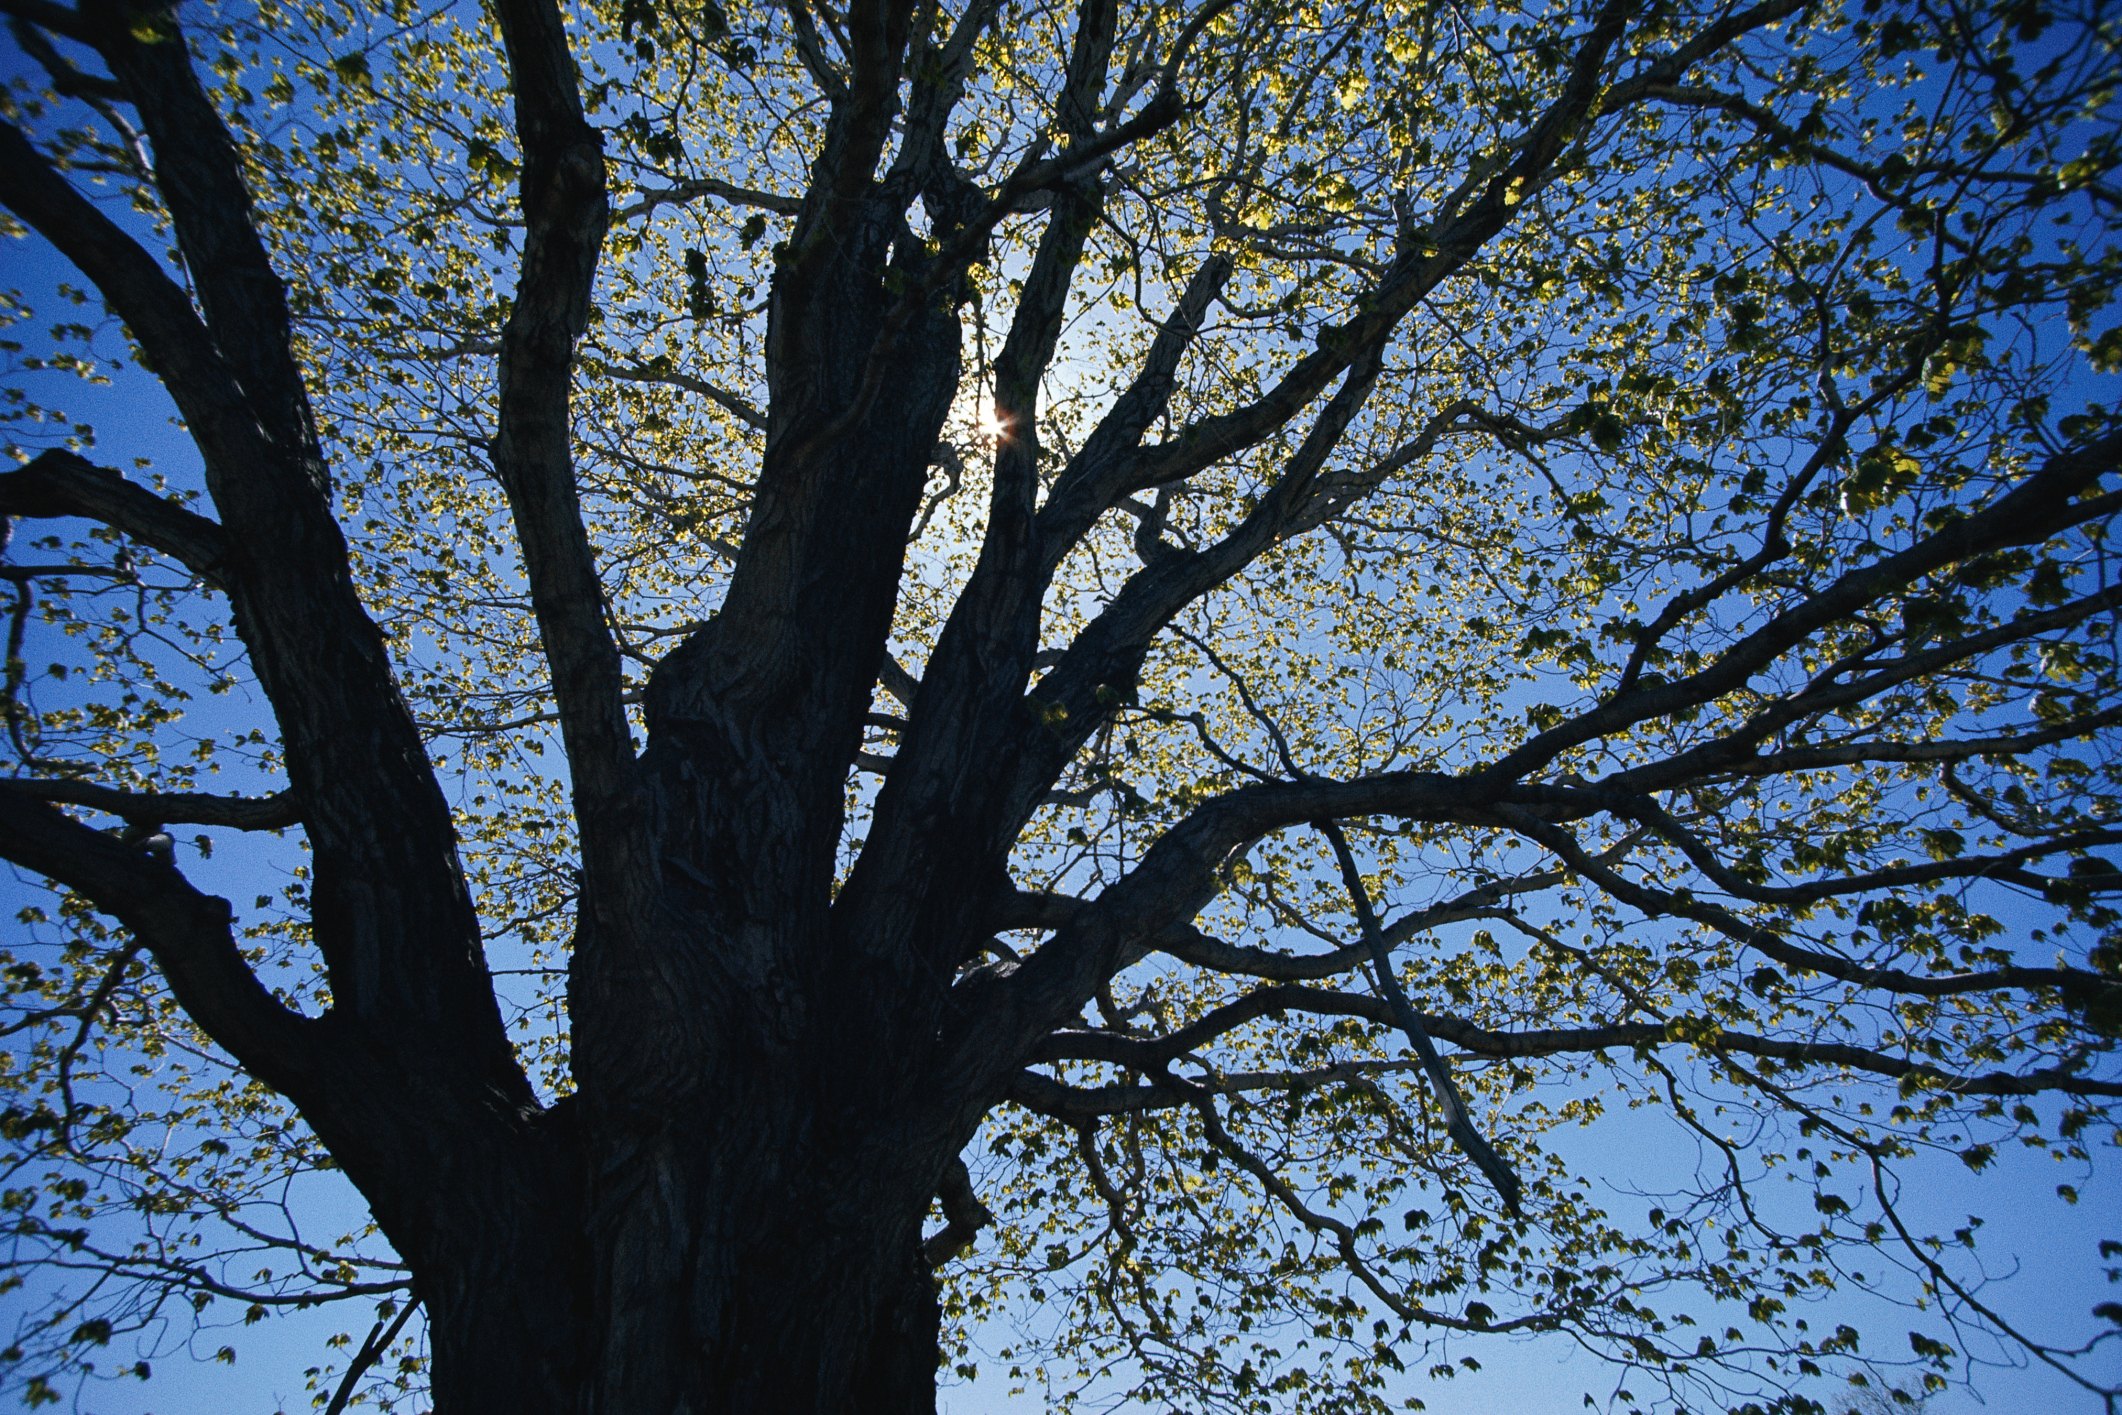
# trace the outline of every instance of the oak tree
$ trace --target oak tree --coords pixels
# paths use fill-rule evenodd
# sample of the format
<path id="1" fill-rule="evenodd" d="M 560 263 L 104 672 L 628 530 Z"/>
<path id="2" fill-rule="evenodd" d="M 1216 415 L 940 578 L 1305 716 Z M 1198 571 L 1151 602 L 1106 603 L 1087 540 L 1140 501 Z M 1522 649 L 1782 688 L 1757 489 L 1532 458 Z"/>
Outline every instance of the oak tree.
<path id="1" fill-rule="evenodd" d="M 1980 1286 L 1973 1228 L 1933 1233 L 1901 1178 L 2026 1147 L 2088 1166 L 2114 1147 L 2122 1025 L 2117 514 L 2122 30 L 2096 0 L 515 0 L 2 1 L 17 49 L 0 147 L 7 234 L 70 268 L 11 295 L 3 857 L 47 887 L 9 938 L 5 1220 L 20 1308 L 9 1389 L 34 1403 L 276 1308 L 351 1303 L 349 1339 L 312 1374 L 319 1405 L 404 1400 L 454 1412 L 917 1412 L 987 1345 L 1050 1399 L 1127 1392 L 1183 1409 L 1380 1410 L 1493 1334 L 1563 1333 L 1616 1362 L 1615 1405 L 1810 1409 L 1841 1381 L 1940 1381 L 1975 1341 L 2004 1341 L 2115 1403 L 2077 1335 L 2027 1331 Z M 1834 1287 L 1878 1288 L 1921 1306 L 1897 1331 L 1807 1317 Z M 1643 1174 L 1587 1174 L 1579 1136 L 1612 1128 Z M 364 1211 L 340 1223 L 321 1187 L 349 1181 Z"/>

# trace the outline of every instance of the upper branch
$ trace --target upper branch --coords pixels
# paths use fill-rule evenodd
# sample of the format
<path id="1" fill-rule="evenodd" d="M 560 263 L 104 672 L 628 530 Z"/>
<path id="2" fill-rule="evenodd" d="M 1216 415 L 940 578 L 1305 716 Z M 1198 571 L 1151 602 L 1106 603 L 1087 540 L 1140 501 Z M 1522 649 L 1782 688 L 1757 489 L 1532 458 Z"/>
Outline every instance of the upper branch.
<path id="1" fill-rule="evenodd" d="M 1633 0 L 1608 0 L 1579 46 L 1563 89 L 1518 145 L 1514 159 L 1486 182 L 1478 196 L 1436 227 L 1402 234 L 1399 252 L 1381 280 L 1358 303 L 1352 319 L 1321 331 L 1316 348 L 1291 366 L 1262 395 L 1233 410 L 1200 418 L 1171 438 L 1118 460 L 1102 476 L 1093 516 L 1130 491 L 1184 479 L 1218 461 L 1258 444 L 1288 423 L 1338 376 L 1381 346 L 1401 320 L 1420 300 L 1462 267 L 1512 220 L 1526 191 L 1549 176 L 1572 138 L 1599 112 L 1599 79 L 1634 10 Z"/>
<path id="2" fill-rule="evenodd" d="M 285 298 L 255 229 L 235 147 L 191 69 L 188 46 L 169 9 L 133 12 L 115 0 L 99 0 L 87 10 L 92 37 L 137 110 L 154 148 L 154 175 L 199 290 L 200 310 L 151 254 L 69 184 L 16 128 L 0 124 L 0 199 L 89 277 L 140 344 L 202 453 L 208 489 L 220 518 L 217 550 L 204 550 L 205 528 L 89 478 L 98 500 L 206 560 L 229 596 L 235 626 L 279 724 L 289 775 L 316 858 L 313 916 L 317 941 L 331 971 L 335 1013 L 399 1027 L 398 1040 L 431 1047 L 446 1035 L 485 1085 L 527 1098 L 530 1092 L 506 1039 L 478 945 L 479 925 L 457 864 L 454 828 L 411 716 L 397 691 L 387 646 L 356 591 L 291 342 Z"/>
<path id="3" fill-rule="evenodd" d="M 962 99 L 974 66 L 974 47 L 999 14 L 1000 0 L 971 0 L 940 49 L 924 56 L 924 81 L 914 86 L 900 148 L 885 187 L 909 198 L 915 190 L 939 201 L 943 213 L 965 206 L 971 184 L 954 167 L 943 144 L 949 119 Z"/>
<path id="4" fill-rule="evenodd" d="M 2122 1082 L 2106 1081 L 2060 1065 L 2022 1072 L 1955 1073 L 1931 1063 L 1852 1044 L 1788 1039 L 1721 1029 L 1710 1031 L 1658 1022 L 1508 1030 L 1487 1028 L 1450 1014 L 1422 1013 L 1416 1017 L 1423 1030 L 1474 1057 L 1521 1060 L 1591 1054 L 1620 1048 L 1639 1052 L 1684 1045 L 1717 1056 L 1757 1056 L 1792 1065 L 1837 1067 L 1969 1096 L 2021 1096 L 2047 1093 L 2107 1097 L 2122 1096 Z M 1169 1065 L 1254 1021 L 1296 1014 L 1358 1018 L 1384 1028 L 1396 1026 L 1392 1008 L 1382 998 L 1289 984 L 1254 989 L 1163 1036 L 1139 1037 L 1100 1031 L 1057 1030 L 1035 1049 L 1035 1061 L 1097 1061 L 1119 1066 L 1147 1077 L 1147 1081 L 1093 1088 L 1067 1086 L 1035 1071 L 1014 1077 L 1010 1098 L 1036 1111 L 1074 1119 L 1173 1107 L 1184 1102 L 1183 1092 L 1165 1083 Z M 1221 1093 L 1294 1089 L 1345 1081 L 1354 1075 L 1402 1064 L 1337 1064 L 1310 1071 L 1220 1071 L 1190 1081 Z"/>
<path id="5" fill-rule="evenodd" d="M 1825 764 L 1823 753 L 1847 753 L 1848 749 L 1819 748 L 1757 754 L 1758 747 L 1794 723 L 1870 700 L 1892 688 L 1967 662 L 1982 653 L 2078 623 L 2122 606 L 2122 583 L 2050 609 L 2024 612 L 1993 627 L 1888 659 L 1875 659 L 1866 651 L 1832 665 L 1804 689 L 1768 703 L 1727 732 L 1675 754 L 1608 777 L 1600 784 L 1621 791 L 1650 792 L 1727 773 L 1761 775 L 1771 762 L 1789 760 L 1791 770 L 1804 770 L 1808 761 Z M 2016 750 L 2030 749 L 2053 737 L 2047 731 L 2003 739 L 1972 739 L 1896 747 L 1886 743 L 1853 749 L 1874 752 L 1873 760 L 1949 760 L 1985 752 L 1984 741 L 2017 742 Z M 2102 723 L 2097 713 L 2084 720 L 2086 734 Z"/>
<path id="6" fill-rule="evenodd" d="M 2015 966 L 1962 973 L 1920 975 L 1893 968 L 1882 968 L 1792 943 L 1781 934 L 1689 892 L 1663 889 L 1633 880 L 1584 849 L 1569 832 L 1518 806 L 1503 803 L 1494 809 L 1497 819 L 1552 851 L 1565 864 L 1612 897 L 1648 915 L 1689 919 L 1707 925 L 1787 966 L 1884 992 L 1915 996 L 1939 997 L 2008 989 L 2054 989 L 2075 1000 L 2112 996 L 2122 989 L 2122 982 L 2086 970 Z"/>
<path id="7" fill-rule="evenodd" d="M 1779 613 L 1696 672 L 1665 682 L 1620 690 L 1594 708 L 1541 733 L 1483 770 L 1485 778 L 1520 780 L 1570 749 L 1642 722 L 1699 707 L 1740 688 L 1755 675 L 1805 639 L 1929 573 L 1992 550 L 2039 543 L 2062 530 L 2114 510 L 2122 499 L 2108 497 L 2074 500 L 2122 463 L 2122 430 L 2049 458 L 2037 471 L 1987 505 L 1950 522 L 1902 550 L 1851 571 Z"/>
<path id="8" fill-rule="evenodd" d="M 207 456 L 245 463 L 264 453 L 257 426 L 236 376 L 195 311 L 187 294 L 149 253 L 62 178 L 14 125 L 0 120 L 0 201 L 47 240 L 94 283 L 140 344 Z"/>
<path id="9" fill-rule="evenodd" d="M 521 193 L 528 228 L 515 301 L 502 336 L 498 430 L 491 449 L 496 472 L 507 492 L 549 667 L 573 779 L 587 870 L 614 885 L 639 867 L 644 854 L 634 836 L 632 739 L 622 700 L 623 674 L 575 484 L 571 395 L 575 346 L 584 331 L 608 212 L 602 141 L 582 114 L 576 71 L 558 8 L 548 0 L 501 0 L 497 10 L 514 86 L 517 130 L 524 156 Z"/>
<path id="10" fill-rule="evenodd" d="M 1370 956 L 1374 981 L 1384 996 L 1391 1016 L 1413 1046 L 1431 1082 L 1452 1139 L 1498 1190 L 1513 1215 L 1520 1213 L 1521 1179 L 1472 1123 L 1457 1085 L 1400 985 L 1385 938 L 1350 848 L 1338 824 L 1328 819 L 1317 824 L 1331 844 Z"/>
<path id="11" fill-rule="evenodd" d="M 1004 1083 L 1020 1059 L 1094 994 L 1096 987 L 1157 938 L 1191 920 L 1221 887 L 1221 869 L 1243 846 L 1274 830 L 1319 819 L 1387 813 L 1422 820 L 1470 820 L 1481 805 L 1457 779 L 1429 772 L 1400 772 L 1341 782 L 1314 780 L 1255 784 L 1231 791 L 1197 807 L 1155 842 L 1131 871 L 1077 911 L 1021 965 L 1000 975 L 977 972 L 958 985 L 965 1020 L 956 1038 L 963 1057 L 961 1073 L 969 1095 Z"/>
<path id="12" fill-rule="evenodd" d="M 252 202 L 233 143 L 195 73 L 172 6 L 137 7 L 126 0 L 89 0 L 82 12 L 94 26 L 94 41 L 138 114 L 155 152 L 155 183 L 168 209 L 192 284 L 217 347 L 240 382 L 262 427 L 277 445 L 310 463 L 305 469 L 321 483 L 323 474 L 307 392 L 294 356 L 287 296 L 258 235 Z"/>
<path id="13" fill-rule="evenodd" d="M 830 83 L 831 107 L 826 133 L 775 283 L 781 298 L 808 282 L 837 257 L 855 228 L 867 219 L 867 207 L 874 192 L 876 168 L 898 108 L 898 90 L 915 0 L 858 0 L 849 8 L 850 70 L 847 81 Z M 791 8 L 792 17 L 809 18 L 800 8 Z"/>

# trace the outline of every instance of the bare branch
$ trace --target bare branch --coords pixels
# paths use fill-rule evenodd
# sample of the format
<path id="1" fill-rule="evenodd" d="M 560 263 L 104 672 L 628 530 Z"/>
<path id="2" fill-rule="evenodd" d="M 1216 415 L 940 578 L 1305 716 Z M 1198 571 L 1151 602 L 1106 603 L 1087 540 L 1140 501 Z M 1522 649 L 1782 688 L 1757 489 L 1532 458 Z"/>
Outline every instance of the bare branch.
<path id="1" fill-rule="evenodd" d="M 766 414 L 744 398 L 718 385 L 681 371 L 640 365 L 621 365 L 602 363 L 596 370 L 606 376 L 630 382 L 662 384 L 704 397 L 756 431 L 763 433 L 769 427 Z"/>
<path id="2" fill-rule="evenodd" d="M 574 352 L 589 319 L 590 297 L 609 214 L 601 138 L 584 117 L 564 23 L 552 0 L 503 0 L 496 6 L 513 81 L 517 133 L 525 157 L 520 192 L 528 228 L 514 305 L 502 335 L 498 429 L 491 448 L 495 470 L 507 492 L 566 744 L 588 877 L 605 886 L 585 895 L 607 910 L 601 936 L 617 940 L 647 884 L 646 852 L 635 789 L 633 738 L 623 703 L 624 676 L 577 495 L 570 411 Z"/>
<path id="3" fill-rule="evenodd" d="M 615 222 L 626 222 L 652 215 L 663 206 L 688 204 L 706 195 L 730 203 L 793 217 L 801 208 L 801 199 L 746 187 L 711 176 L 687 178 L 671 187 L 641 190 L 634 201 L 613 211 L 610 218 Z"/>

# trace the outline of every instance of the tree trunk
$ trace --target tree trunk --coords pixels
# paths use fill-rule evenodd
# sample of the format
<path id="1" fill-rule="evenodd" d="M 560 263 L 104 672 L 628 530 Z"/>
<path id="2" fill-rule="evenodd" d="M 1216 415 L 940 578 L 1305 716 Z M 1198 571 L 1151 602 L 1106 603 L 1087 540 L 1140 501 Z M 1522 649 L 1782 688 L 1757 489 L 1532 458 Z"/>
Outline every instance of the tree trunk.
<path id="1" fill-rule="evenodd" d="M 593 1352 L 583 1411 L 606 1415 L 642 1412 L 870 1412 L 887 1415 L 933 1410 L 937 1333 L 935 1286 L 919 1248 L 933 1177 L 917 1181 L 904 1153 L 890 1154 L 870 1137 L 828 1133 L 815 1116 L 781 1105 L 769 1114 L 718 1118 L 697 1130 L 673 1125 L 599 1157 L 607 1162 L 591 1212 Z"/>
<path id="2" fill-rule="evenodd" d="M 726 1112 L 696 1127 L 673 1123 L 630 1134 L 584 1129 L 588 1201 L 539 1221 L 521 1204 L 467 1204 L 449 1248 L 413 1265 L 428 1315 L 436 1415 L 714 1415 L 767 1412 L 902 1415 L 933 1411 L 939 1328 L 935 1282 L 920 1247 L 933 1179 L 891 1126 L 856 1135 L 783 1102 L 767 1114 Z"/>
<path id="3" fill-rule="evenodd" d="M 630 957 L 626 948 L 577 947 L 576 1093 L 531 1119 L 515 1154 L 476 1173 L 432 1174 L 418 1204 L 377 1206 L 428 1304 L 437 1415 L 722 1415 L 906 1415 L 933 1411 L 940 1316 L 921 1236 L 940 1177 L 964 1143 L 967 1110 L 936 1077 L 934 1006 L 868 1007 L 868 998 L 915 995 L 857 964 L 802 966 L 835 950 L 793 907 L 774 926 L 677 928 L 671 909 L 658 945 Z"/>

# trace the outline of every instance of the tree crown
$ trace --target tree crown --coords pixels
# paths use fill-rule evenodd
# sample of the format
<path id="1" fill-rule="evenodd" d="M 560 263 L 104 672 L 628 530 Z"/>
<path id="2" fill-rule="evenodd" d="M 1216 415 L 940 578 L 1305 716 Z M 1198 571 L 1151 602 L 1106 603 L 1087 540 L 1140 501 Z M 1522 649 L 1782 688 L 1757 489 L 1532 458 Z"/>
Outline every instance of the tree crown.
<path id="1" fill-rule="evenodd" d="M 2117 506 L 2118 28 L 2098 4 L 1154 3 L 678 2 L 191 6 L 3 0 L 24 63 L 5 98 L 0 203 L 87 280 L 11 298 L 9 638 L 0 854 L 54 885 L 9 946 L 8 1233 L 45 1297 L 7 1355 L 32 1402 L 76 1372 L 142 1374 L 169 1321 L 331 1301 L 376 1305 L 376 1328 L 315 1377 L 321 1400 L 417 1398 L 422 1211 L 381 1199 L 369 1175 L 451 1132 L 370 1118 L 359 1095 L 413 1076 L 531 1133 L 574 1104 L 688 1114 L 735 1037 L 889 1037 L 869 1069 L 804 1071 L 822 1115 L 891 1115 L 965 1153 L 929 1186 L 951 1361 L 1010 1314 L 1038 1311 L 1004 1361 L 1217 1409 L 1380 1409 L 1415 1353 L 1468 1332 L 1566 1332 L 1627 1369 L 1619 1406 L 1814 1400 L 1844 1376 L 1931 1384 L 1998 1342 L 2115 1401 L 2078 1339 L 2024 1332 L 1980 1290 L 1972 1230 L 1936 1236 L 1904 1210 L 1899 1175 L 2030 1146 L 2084 1167 L 2116 1138 L 2118 585 L 2105 538 Z M 190 450 L 120 473 L 138 416 L 70 417 L 71 375 L 145 402 L 171 400 Z M 1578 1133 L 1616 1124 L 1668 1153 L 1647 1206 L 1584 1173 Z M 1909 1345 L 1802 1320 L 1838 1284 L 1922 1300 Z M 285 1201 L 333 1167 L 366 1192 L 382 1230 L 323 1239 Z"/>

